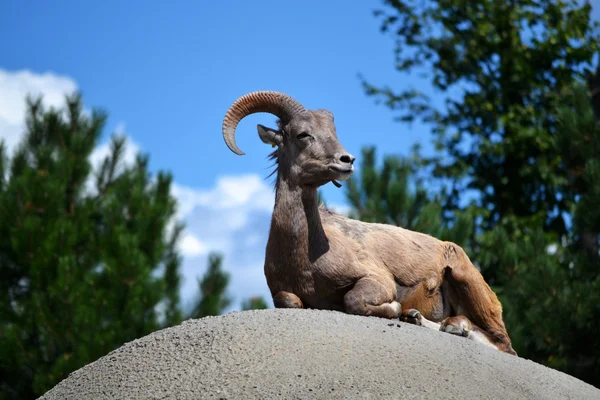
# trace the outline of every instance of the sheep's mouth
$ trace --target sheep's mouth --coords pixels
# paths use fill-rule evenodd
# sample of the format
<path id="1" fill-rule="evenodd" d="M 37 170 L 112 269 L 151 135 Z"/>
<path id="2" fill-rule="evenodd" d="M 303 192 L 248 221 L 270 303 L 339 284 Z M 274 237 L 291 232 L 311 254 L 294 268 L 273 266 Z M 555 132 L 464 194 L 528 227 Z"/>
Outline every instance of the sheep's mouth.
<path id="1" fill-rule="evenodd" d="M 354 169 L 353 167 L 343 169 L 336 166 L 330 166 L 329 169 L 343 176 L 348 176 L 352 174 Z"/>
<path id="2" fill-rule="evenodd" d="M 336 178 L 339 180 L 345 180 L 349 178 L 352 174 L 354 170 L 353 165 L 352 167 L 343 169 L 336 166 L 330 166 L 329 169 L 334 172 L 337 176 Z M 331 182 L 338 188 L 342 187 L 341 186 L 341 185 L 336 179 L 332 179 Z"/>

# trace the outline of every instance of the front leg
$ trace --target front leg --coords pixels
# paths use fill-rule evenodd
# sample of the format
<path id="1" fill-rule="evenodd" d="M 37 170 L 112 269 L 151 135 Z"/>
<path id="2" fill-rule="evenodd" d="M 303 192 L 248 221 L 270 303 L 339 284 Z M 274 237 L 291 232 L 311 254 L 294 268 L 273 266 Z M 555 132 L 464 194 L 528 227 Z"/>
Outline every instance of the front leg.
<path id="1" fill-rule="evenodd" d="M 273 295 L 273 300 L 275 308 L 304 308 L 303 303 L 300 298 L 296 295 L 292 293 L 284 291 L 279 291 L 274 297 Z"/>

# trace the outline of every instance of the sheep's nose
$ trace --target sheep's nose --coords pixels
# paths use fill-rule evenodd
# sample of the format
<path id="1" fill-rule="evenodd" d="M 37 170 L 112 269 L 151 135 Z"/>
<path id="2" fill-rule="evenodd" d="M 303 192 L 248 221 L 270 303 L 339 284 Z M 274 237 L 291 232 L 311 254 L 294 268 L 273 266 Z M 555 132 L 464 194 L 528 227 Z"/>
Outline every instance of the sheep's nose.
<path id="1" fill-rule="evenodd" d="M 355 157 L 348 153 L 347 154 L 343 154 L 339 159 L 342 163 L 346 163 L 352 165 L 355 160 Z"/>

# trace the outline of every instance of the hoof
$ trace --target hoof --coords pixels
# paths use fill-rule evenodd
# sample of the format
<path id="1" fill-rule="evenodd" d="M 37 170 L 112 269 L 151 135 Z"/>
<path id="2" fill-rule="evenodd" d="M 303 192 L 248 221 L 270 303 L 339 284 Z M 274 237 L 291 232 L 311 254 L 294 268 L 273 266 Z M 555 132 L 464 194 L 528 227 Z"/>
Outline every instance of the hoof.
<path id="1" fill-rule="evenodd" d="M 469 321 L 460 317 L 449 317 L 444 320 L 440 325 L 440 331 L 444 332 L 458 336 L 464 337 L 468 337 L 471 329 L 471 325 Z"/>
<path id="2" fill-rule="evenodd" d="M 414 309 L 409 309 L 401 314 L 400 320 L 404 322 L 420 326 L 422 326 L 422 316 L 420 312 L 418 310 Z"/>

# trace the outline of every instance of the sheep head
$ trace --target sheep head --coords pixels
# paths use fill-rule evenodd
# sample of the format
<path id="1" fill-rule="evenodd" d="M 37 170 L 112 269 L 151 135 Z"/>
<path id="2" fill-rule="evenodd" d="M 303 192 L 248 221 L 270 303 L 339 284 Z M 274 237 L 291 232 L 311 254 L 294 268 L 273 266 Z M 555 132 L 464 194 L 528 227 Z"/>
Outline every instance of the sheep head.
<path id="1" fill-rule="evenodd" d="M 278 173 L 297 185 L 304 186 L 319 187 L 331 181 L 339 187 L 337 180 L 347 180 L 354 171 L 353 163 L 355 159 L 340 143 L 337 136 L 333 113 L 326 109 L 307 110 L 298 101 L 283 93 L 272 91 L 257 91 L 245 95 L 237 99 L 228 110 L 224 118 L 222 129 L 224 140 L 231 151 L 239 155 L 244 155 L 235 142 L 235 131 L 239 122 L 248 115 L 260 112 L 270 113 L 278 117 L 277 129 L 269 128 L 259 124 L 257 128 L 260 140 L 277 148 L 272 156 L 277 159 Z"/>

